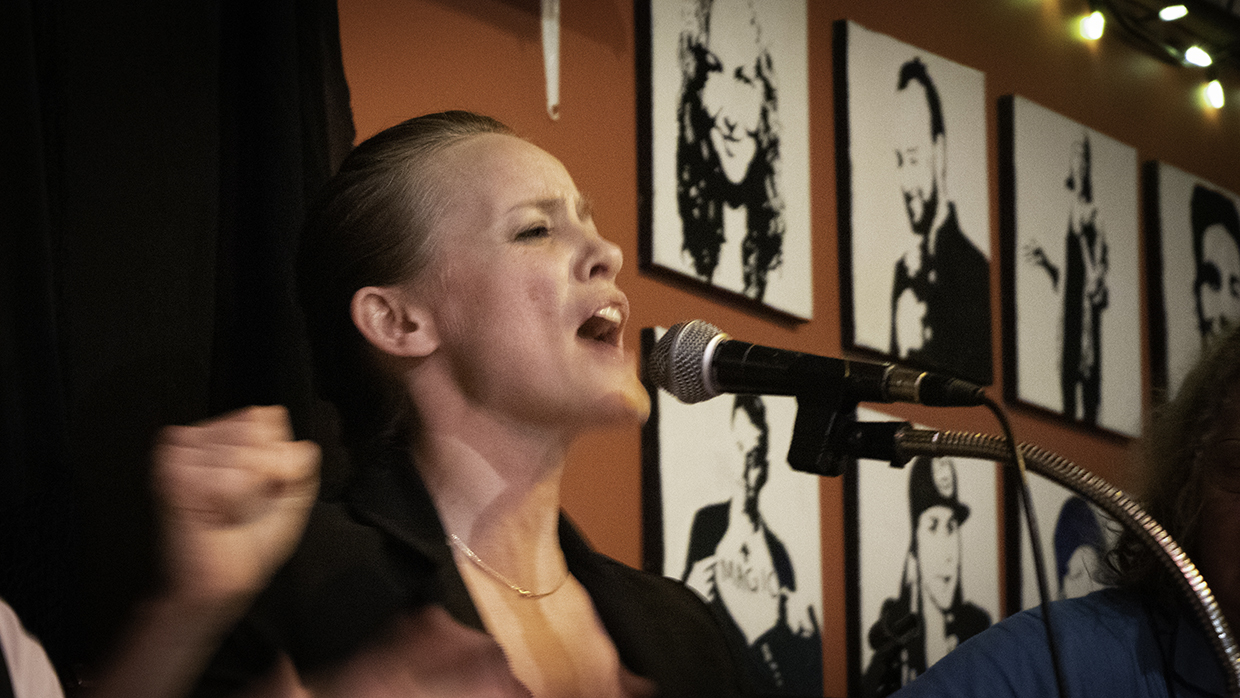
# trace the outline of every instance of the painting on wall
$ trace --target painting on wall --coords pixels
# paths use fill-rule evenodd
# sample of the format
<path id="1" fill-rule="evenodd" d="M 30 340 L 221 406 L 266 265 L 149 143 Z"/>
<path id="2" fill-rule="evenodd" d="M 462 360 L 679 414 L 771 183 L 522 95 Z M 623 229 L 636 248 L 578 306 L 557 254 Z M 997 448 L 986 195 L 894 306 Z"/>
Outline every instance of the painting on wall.
<path id="1" fill-rule="evenodd" d="M 1147 276 L 1149 287 L 1151 354 L 1151 371 L 1156 403 L 1173 397 L 1206 344 L 1240 322 L 1240 196 L 1168 164 L 1152 162 L 1145 164 L 1147 252 Z"/>
<path id="2" fill-rule="evenodd" d="M 642 211 L 639 255 L 642 268 L 705 287 L 735 303 L 769 309 L 800 319 L 812 318 L 812 283 L 810 218 L 807 21 L 805 0 L 758 4 L 743 0 L 644 0 L 638 3 L 639 121 L 639 188 Z"/>
<path id="3" fill-rule="evenodd" d="M 1082 596 L 1109 585 L 1105 557 L 1117 539 L 1120 525 L 1081 495 L 1039 474 L 1029 472 L 1028 481 L 1038 525 L 1049 601 Z M 1018 476 L 1013 468 L 1005 471 L 1005 549 L 1007 557 L 1008 583 L 1007 605 L 1009 614 L 1037 606 L 1041 600 L 1028 527 L 1019 500 Z"/>
<path id="4" fill-rule="evenodd" d="M 858 459 L 845 476 L 845 516 L 847 555 L 850 695 L 868 698 L 888 695 L 915 678 L 958 645 L 1002 618 L 1000 600 L 996 464 L 985 459 L 917 457 L 899 469 L 887 462 Z M 860 422 L 900 421 L 863 407 L 856 412 Z"/>
<path id="5" fill-rule="evenodd" d="M 821 594 L 822 590 L 818 476 L 793 471 L 785 461 L 797 409 L 795 398 L 729 394 L 688 406 L 661 389 L 651 388 L 652 414 L 643 431 L 643 532 L 644 568 L 685 582 L 705 599 L 744 662 L 746 672 L 762 695 L 822 696 Z M 643 346 L 647 356 L 659 331 L 644 329 Z"/>
<path id="6" fill-rule="evenodd" d="M 1004 257 L 1005 363 L 1008 398 L 1057 414 L 1076 423 L 1129 436 L 1139 436 L 1141 425 L 1141 375 L 1140 291 L 1137 159 L 1135 149 L 1021 97 L 1009 96 L 1000 101 L 1000 227 Z"/>
<path id="7" fill-rule="evenodd" d="M 834 26 L 837 186 L 842 327 L 845 345 L 923 368 L 947 372 L 985 386 L 993 381 L 990 275 L 990 227 L 987 174 L 985 81 L 983 73 L 844 20 Z"/>

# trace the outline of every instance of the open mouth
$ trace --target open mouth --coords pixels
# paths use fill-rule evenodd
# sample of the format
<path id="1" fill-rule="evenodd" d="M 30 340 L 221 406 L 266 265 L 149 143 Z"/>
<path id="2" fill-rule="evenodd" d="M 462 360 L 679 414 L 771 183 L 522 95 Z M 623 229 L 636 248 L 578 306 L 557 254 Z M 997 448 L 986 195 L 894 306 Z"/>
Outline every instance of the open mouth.
<path id="1" fill-rule="evenodd" d="M 577 332 L 579 337 L 619 347 L 621 339 L 623 318 L 620 308 L 614 305 L 609 305 L 598 310 L 580 326 Z"/>

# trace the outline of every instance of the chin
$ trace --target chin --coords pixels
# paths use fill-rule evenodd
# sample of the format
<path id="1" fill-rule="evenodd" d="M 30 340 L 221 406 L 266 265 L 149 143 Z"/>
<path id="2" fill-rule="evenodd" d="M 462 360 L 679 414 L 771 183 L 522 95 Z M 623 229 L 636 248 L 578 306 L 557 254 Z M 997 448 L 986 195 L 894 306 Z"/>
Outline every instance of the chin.
<path id="1" fill-rule="evenodd" d="M 940 586 L 940 588 L 928 590 L 928 594 L 931 598 L 931 604 L 936 608 L 942 612 L 946 612 L 950 610 L 952 605 L 952 600 L 955 592 L 954 587 L 950 588 Z"/>
<path id="2" fill-rule="evenodd" d="M 651 401 L 649 395 L 645 389 L 639 385 L 637 390 L 629 391 L 614 397 L 612 408 L 618 422 L 644 424 L 649 417 L 651 409 Z"/>
<path id="3" fill-rule="evenodd" d="M 643 424 L 648 420 L 651 412 L 651 402 L 648 394 L 643 394 L 643 397 L 639 405 L 634 406 L 633 416 L 638 423 Z"/>
<path id="4" fill-rule="evenodd" d="M 651 403 L 649 395 L 639 382 L 636 387 L 615 392 L 602 399 L 593 413 L 594 418 L 588 420 L 593 427 L 611 427 L 644 424 L 650 415 Z"/>

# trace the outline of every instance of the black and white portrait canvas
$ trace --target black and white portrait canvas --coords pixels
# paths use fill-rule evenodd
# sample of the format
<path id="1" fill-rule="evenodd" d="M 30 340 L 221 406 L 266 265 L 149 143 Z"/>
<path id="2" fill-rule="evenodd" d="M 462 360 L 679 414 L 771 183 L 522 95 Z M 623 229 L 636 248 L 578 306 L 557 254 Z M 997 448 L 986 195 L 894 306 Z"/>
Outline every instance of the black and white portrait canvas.
<path id="1" fill-rule="evenodd" d="M 850 639 L 850 692 L 857 697 L 887 696 L 915 678 L 954 648 L 1001 618 L 998 537 L 996 463 L 968 458 L 917 458 L 899 469 L 886 462 L 859 459 L 846 484 L 852 516 L 846 519 L 850 541 L 850 583 L 856 585 L 850 623 L 855 633 Z M 897 421 L 890 417 L 864 408 L 857 411 L 860 421 Z"/>
<path id="2" fill-rule="evenodd" d="M 1147 164 L 1147 220 L 1151 318 L 1152 372 L 1156 389 L 1164 389 L 1168 398 L 1175 394 L 1189 369 L 1196 363 L 1204 346 L 1240 321 L 1240 196 L 1165 163 Z"/>
<path id="3" fill-rule="evenodd" d="M 1079 597 L 1111 585 L 1105 558 L 1118 536 L 1120 525 L 1078 493 L 1031 471 L 1028 476 L 1031 497 L 1037 517 L 1049 601 Z M 1009 607 L 1012 612 L 1039 606 L 1040 598 L 1028 526 L 1018 503 L 1019 496 L 1013 471 L 1009 471 L 1007 482 L 1007 547 L 1009 575 L 1016 575 L 1009 587 Z"/>
<path id="4" fill-rule="evenodd" d="M 1141 422 L 1141 357 L 1137 157 L 1135 149 L 1019 96 L 1002 99 L 1000 113 L 1002 231 L 1012 293 L 1006 294 L 1010 333 L 1007 353 L 1016 400 L 1059 413 L 1071 420 L 1127 435 L 1139 435 Z"/>
<path id="5" fill-rule="evenodd" d="M 801 318 L 812 318 L 808 132 L 807 23 L 805 0 L 649 0 L 649 25 L 648 114 L 648 171 L 643 173 L 643 204 L 650 207 L 641 249 L 643 265 L 661 268 Z"/>
<path id="6" fill-rule="evenodd" d="M 984 73 L 849 22 L 838 22 L 835 29 L 837 159 L 843 330 L 846 344 L 883 353 L 901 361 L 954 374 L 981 384 L 992 383 L 989 202 Z"/>
<path id="7" fill-rule="evenodd" d="M 659 496 L 658 506 L 647 506 L 646 530 L 647 548 L 662 550 L 661 559 L 645 561 L 651 570 L 685 582 L 706 600 L 745 661 L 746 670 L 763 695 L 822 696 L 821 635 L 821 562 L 818 476 L 793 471 L 785 461 L 796 413 L 795 398 L 726 395 L 688 406 L 660 389 L 653 392 L 653 412 L 643 442 L 648 490 L 643 496 Z"/>

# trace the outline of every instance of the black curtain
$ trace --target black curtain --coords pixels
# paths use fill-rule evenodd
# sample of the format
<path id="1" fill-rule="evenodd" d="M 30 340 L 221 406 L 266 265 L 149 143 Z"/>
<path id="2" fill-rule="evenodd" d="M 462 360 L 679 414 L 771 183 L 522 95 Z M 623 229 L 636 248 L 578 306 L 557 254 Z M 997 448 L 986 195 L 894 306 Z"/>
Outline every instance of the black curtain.
<path id="1" fill-rule="evenodd" d="M 221 0 L 173 4 L 163 0 L 5 0 L 0 6 L 0 358 L 0 593 L 42 640 L 62 672 L 99 654 L 132 604 L 156 582 L 155 530 L 147 484 L 149 445 L 159 425 L 189 422 L 246 404 L 288 404 L 299 436 L 328 443 L 329 474 L 337 472 L 331 413 L 312 397 L 306 348 L 292 294 L 292 266 L 296 234 L 306 202 L 351 146 L 353 130 L 341 61 L 335 0 Z"/>

